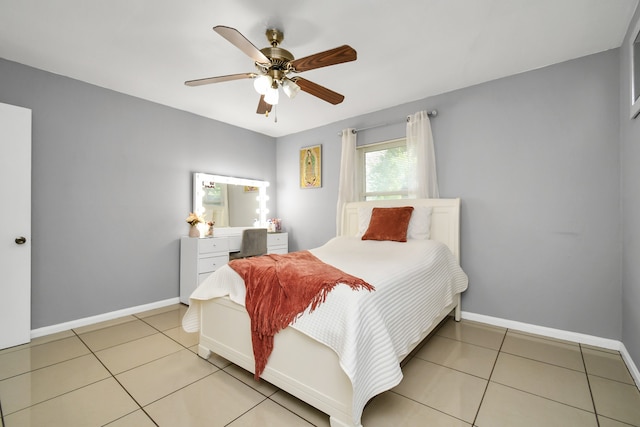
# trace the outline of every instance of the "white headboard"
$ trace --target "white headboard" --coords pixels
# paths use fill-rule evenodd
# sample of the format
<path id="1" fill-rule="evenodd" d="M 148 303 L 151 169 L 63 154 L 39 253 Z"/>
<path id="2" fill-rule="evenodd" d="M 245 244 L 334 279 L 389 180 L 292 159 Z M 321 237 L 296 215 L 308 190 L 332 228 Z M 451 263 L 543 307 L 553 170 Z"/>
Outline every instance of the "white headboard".
<path id="1" fill-rule="evenodd" d="M 444 243 L 449 247 L 456 258 L 460 261 L 459 233 L 460 223 L 460 198 L 453 199 L 406 199 L 386 200 L 346 203 L 343 213 L 342 229 L 340 235 L 347 236 L 352 236 L 357 235 L 359 226 L 358 221 L 358 207 L 387 207 L 416 206 L 427 206 L 432 207 L 431 227 L 430 234 L 432 240 L 436 240 Z"/>

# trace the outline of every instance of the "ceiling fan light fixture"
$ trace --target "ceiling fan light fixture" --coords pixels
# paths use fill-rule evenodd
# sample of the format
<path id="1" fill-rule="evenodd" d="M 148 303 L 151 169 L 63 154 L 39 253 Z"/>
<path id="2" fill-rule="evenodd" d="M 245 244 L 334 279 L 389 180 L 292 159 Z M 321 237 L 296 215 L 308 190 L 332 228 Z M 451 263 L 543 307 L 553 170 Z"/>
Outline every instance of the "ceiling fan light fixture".
<path id="1" fill-rule="evenodd" d="M 297 94 L 300 90 L 300 86 L 298 85 L 293 81 L 287 78 L 286 77 L 283 81 L 282 86 L 284 93 L 291 99 L 293 99 Z"/>
<path id="2" fill-rule="evenodd" d="M 279 100 L 279 92 L 277 86 L 275 87 L 271 87 L 267 90 L 265 95 L 264 96 L 264 101 L 269 104 L 272 105 L 277 105 Z"/>
<path id="3" fill-rule="evenodd" d="M 266 95 L 269 89 L 271 88 L 273 80 L 271 76 L 267 75 L 260 75 L 254 79 L 254 89 L 261 95 Z"/>

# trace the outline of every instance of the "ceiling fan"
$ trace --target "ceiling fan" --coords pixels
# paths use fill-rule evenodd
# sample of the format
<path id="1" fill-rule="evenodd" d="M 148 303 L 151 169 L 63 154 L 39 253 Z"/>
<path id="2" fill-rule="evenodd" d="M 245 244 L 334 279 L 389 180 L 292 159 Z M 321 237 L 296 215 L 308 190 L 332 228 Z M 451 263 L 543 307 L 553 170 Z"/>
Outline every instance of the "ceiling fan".
<path id="1" fill-rule="evenodd" d="M 185 86 L 197 86 L 242 79 L 254 79 L 254 87 L 260 95 L 257 111 L 258 114 L 268 114 L 271 110 L 273 105 L 277 105 L 279 98 L 278 88 L 282 87 L 283 91 L 289 98 L 293 98 L 301 90 L 332 104 L 336 105 L 344 101 L 344 96 L 318 84 L 298 76 L 291 76 L 292 73 L 297 73 L 356 60 L 358 55 L 354 49 L 346 45 L 297 59 L 288 51 L 278 46 L 284 38 L 283 33 L 276 29 L 267 29 L 266 34 L 270 47 L 259 49 L 255 46 L 236 29 L 225 26 L 216 26 L 212 29 L 237 47 L 248 56 L 254 60 L 257 71 L 253 72 L 220 76 L 186 81 Z"/>

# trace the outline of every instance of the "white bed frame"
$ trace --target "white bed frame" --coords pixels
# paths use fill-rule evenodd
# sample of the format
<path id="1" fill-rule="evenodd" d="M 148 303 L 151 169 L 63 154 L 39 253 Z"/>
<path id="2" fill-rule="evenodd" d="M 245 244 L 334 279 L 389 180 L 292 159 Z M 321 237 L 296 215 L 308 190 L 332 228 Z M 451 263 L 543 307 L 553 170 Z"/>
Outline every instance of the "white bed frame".
<path id="1" fill-rule="evenodd" d="M 274 340 L 274 348 L 261 378 L 300 399 L 330 416 L 330 426 L 335 427 L 361 427 L 361 424 L 354 424 L 352 413 L 352 386 L 350 380 L 340 367 L 337 354 L 330 348 L 310 338 L 289 326 L 277 334 Z M 206 359 L 214 352 L 250 372 L 254 372 L 254 362 L 250 331 L 250 320 L 245 308 L 232 302 L 226 297 L 201 302 L 200 320 L 201 324 L 198 355 Z M 445 243 L 459 260 L 460 199 L 405 199 L 370 202 L 357 202 L 347 204 L 344 209 L 341 235 L 356 235 L 358 230 L 358 208 L 365 206 L 391 207 L 396 206 L 431 206 L 433 210 L 431 224 L 431 239 Z M 443 308 L 436 320 L 422 335 L 421 339 L 414 343 L 412 350 L 448 315 L 455 310 L 455 319 L 460 321 L 460 295 L 458 294 L 452 305 Z"/>

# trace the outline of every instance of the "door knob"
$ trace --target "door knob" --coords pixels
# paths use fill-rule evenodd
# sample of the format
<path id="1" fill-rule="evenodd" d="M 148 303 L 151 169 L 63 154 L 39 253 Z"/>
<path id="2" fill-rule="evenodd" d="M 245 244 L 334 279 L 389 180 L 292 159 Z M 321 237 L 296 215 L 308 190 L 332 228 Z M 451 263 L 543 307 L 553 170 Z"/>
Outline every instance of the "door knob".
<path id="1" fill-rule="evenodd" d="M 22 236 L 17 238 L 16 237 L 15 242 L 17 244 L 22 244 L 26 243 L 26 238 Z"/>

